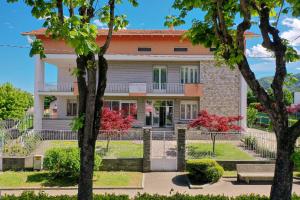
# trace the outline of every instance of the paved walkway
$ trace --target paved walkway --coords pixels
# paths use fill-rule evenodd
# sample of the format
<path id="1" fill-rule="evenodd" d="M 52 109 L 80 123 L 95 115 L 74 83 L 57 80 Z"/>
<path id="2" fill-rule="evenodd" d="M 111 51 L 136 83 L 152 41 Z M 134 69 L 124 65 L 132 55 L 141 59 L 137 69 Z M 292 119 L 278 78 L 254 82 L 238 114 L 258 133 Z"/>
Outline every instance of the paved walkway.
<path id="1" fill-rule="evenodd" d="M 145 188 L 140 190 L 132 189 L 115 189 L 109 190 L 105 189 L 101 190 L 94 190 L 94 193 L 100 194 L 109 193 L 122 194 L 126 194 L 130 196 L 134 196 L 138 193 L 145 193 L 167 195 L 173 194 L 177 192 L 182 193 L 194 195 L 199 194 L 209 194 L 218 195 L 235 196 L 243 194 L 248 194 L 253 193 L 263 195 L 269 195 L 271 185 L 262 183 L 252 184 L 237 183 L 235 178 L 222 178 L 219 182 L 212 185 L 208 186 L 203 189 L 189 189 L 186 183 L 185 177 L 183 173 L 171 172 L 154 172 L 150 173 L 145 173 L 145 182 L 144 184 Z M 72 195 L 76 194 L 77 190 L 47 190 L 46 193 L 53 195 L 58 195 L 63 194 Z M 293 187 L 293 192 L 300 195 L 300 180 L 295 180 Z M 0 193 L 13 194 L 19 194 L 23 191 L 3 191 Z"/>

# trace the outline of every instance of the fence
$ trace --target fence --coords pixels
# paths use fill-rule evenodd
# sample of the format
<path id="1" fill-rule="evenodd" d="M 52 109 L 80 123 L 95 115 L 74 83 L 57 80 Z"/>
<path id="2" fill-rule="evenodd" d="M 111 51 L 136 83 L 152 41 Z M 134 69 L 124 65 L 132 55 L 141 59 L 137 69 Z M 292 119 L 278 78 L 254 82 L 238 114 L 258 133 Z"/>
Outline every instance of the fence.
<path id="1" fill-rule="evenodd" d="M 264 132 L 266 131 L 248 132 L 204 132 L 196 130 L 197 131 L 187 131 L 187 144 L 186 157 L 189 159 L 210 158 L 218 160 L 271 160 L 276 158 L 276 138 L 274 133 Z"/>
<path id="2" fill-rule="evenodd" d="M 96 153 L 100 154 L 104 158 L 142 158 L 143 153 L 142 130 L 131 130 L 127 132 L 117 131 L 100 131 L 97 139 L 96 146 Z M 23 143 L 30 138 L 37 138 L 41 141 L 35 146 L 35 150 L 31 148 L 31 153 L 44 155 L 46 151 L 52 148 L 78 147 L 78 133 L 73 131 L 65 130 L 33 130 L 28 132 L 20 137 L 20 141 Z M 35 139 L 31 139 L 32 142 Z"/>

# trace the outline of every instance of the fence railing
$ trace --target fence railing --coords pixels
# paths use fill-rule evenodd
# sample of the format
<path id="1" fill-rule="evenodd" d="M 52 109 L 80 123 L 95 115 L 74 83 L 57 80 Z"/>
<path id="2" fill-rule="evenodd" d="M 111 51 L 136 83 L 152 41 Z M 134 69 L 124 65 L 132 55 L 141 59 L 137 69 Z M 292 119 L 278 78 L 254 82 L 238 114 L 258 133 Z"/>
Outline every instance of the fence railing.
<path id="1" fill-rule="evenodd" d="M 69 82 L 67 83 L 46 83 L 39 88 L 39 91 L 42 92 L 73 92 L 74 90 L 74 83 L 69 83 Z"/>

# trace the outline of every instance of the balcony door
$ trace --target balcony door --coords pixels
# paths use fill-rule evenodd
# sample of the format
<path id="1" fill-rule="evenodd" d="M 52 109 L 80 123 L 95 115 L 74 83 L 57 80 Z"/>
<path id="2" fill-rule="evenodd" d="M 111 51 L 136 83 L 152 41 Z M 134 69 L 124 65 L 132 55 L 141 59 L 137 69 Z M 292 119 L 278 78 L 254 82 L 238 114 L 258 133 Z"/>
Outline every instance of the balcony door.
<path id="1" fill-rule="evenodd" d="M 154 66 L 153 71 L 153 90 L 156 91 L 164 91 L 166 90 L 167 74 L 167 70 L 166 66 Z"/>

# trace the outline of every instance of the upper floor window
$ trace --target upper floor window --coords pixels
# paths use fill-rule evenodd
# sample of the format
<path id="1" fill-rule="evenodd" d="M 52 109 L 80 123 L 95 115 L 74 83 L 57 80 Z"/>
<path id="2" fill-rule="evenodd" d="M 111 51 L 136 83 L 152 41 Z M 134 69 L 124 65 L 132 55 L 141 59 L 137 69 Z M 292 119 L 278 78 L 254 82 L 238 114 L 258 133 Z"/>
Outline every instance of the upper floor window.
<path id="1" fill-rule="evenodd" d="M 68 100 L 67 103 L 67 116 L 76 116 L 77 114 L 77 104 L 76 100 Z"/>
<path id="2" fill-rule="evenodd" d="M 174 50 L 174 52 L 187 52 L 188 50 L 188 48 L 182 47 L 175 47 Z"/>
<path id="3" fill-rule="evenodd" d="M 138 51 L 141 52 L 151 52 L 152 49 L 147 47 L 138 47 Z"/>
<path id="4" fill-rule="evenodd" d="M 184 66 L 182 67 L 181 68 L 181 82 L 182 84 L 187 83 L 198 83 L 199 81 L 199 67 L 197 66 Z"/>

